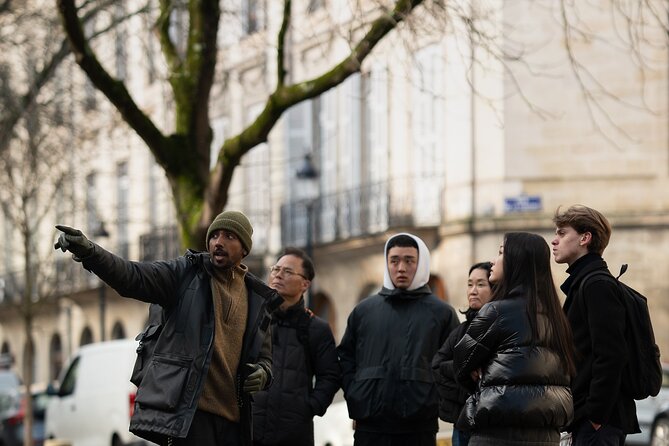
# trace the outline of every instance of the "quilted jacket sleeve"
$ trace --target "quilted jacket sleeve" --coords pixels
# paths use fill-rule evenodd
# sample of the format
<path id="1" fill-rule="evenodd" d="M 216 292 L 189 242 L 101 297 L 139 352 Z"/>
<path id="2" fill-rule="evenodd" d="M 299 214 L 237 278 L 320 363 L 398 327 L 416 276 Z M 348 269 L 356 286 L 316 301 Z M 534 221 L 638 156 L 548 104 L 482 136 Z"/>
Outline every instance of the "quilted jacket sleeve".
<path id="1" fill-rule="evenodd" d="M 472 371 L 485 367 L 489 362 L 496 350 L 499 343 L 499 314 L 496 307 L 488 303 L 482 307 L 478 314 L 472 321 L 463 337 L 455 346 L 453 356 L 453 365 L 457 381 L 470 390 L 474 390 L 476 384 L 472 379 L 470 375 Z"/>

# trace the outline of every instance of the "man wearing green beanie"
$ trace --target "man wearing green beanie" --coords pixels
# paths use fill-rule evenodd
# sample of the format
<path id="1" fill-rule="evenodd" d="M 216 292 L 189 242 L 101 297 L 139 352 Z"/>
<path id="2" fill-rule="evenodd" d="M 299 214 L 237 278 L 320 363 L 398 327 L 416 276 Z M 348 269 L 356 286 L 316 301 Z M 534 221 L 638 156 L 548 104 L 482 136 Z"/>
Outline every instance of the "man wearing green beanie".
<path id="1" fill-rule="evenodd" d="M 268 387 L 272 379 L 271 366 L 272 362 L 270 324 L 270 313 L 284 301 L 277 293 L 251 274 L 241 262 L 251 251 L 253 228 L 247 217 L 239 211 L 224 211 L 217 216 L 208 228 L 206 239 L 207 253 L 188 250 L 185 255 L 169 261 L 135 262 L 124 260 L 88 240 L 79 230 L 61 225 L 55 227 L 62 232 L 54 248 L 72 252 L 73 258 L 116 290 L 120 295 L 152 303 L 148 327 L 139 336 L 138 359 L 131 379 L 138 387 L 130 428 L 134 434 L 159 444 L 211 446 L 217 445 L 248 446 L 252 445 L 251 394 Z"/>
<path id="2" fill-rule="evenodd" d="M 235 234 L 241 243 L 244 250 L 243 252 L 244 256 L 248 255 L 252 247 L 252 239 L 253 229 L 247 217 L 242 213 L 238 211 L 224 211 L 217 216 L 211 224 L 208 229 L 206 237 L 207 248 L 213 232 L 217 230 L 224 229 Z"/>

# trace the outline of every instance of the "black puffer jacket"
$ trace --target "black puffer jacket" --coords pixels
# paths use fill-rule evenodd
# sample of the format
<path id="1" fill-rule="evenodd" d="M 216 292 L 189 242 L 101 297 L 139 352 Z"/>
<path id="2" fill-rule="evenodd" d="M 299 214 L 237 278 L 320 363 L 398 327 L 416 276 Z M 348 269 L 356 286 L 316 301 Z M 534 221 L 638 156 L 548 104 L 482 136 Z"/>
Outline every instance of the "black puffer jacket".
<path id="1" fill-rule="evenodd" d="M 432 294 L 429 287 L 425 285 L 413 291 L 382 288 L 379 294 L 366 298 L 355 307 L 348 319 L 346 331 L 338 348 L 343 375 L 343 387 L 350 417 L 356 421 L 356 429 L 363 431 L 394 433 L 421 432 L 437 432 L 438 398 L 431 367 L 432 358 L 449 334 L 458 324 L 457 314 L 453 308 Z"/>
<path id="2" fill-rule="evenodd" d="M 480 381 L 480 395 L 476 412 L 457 425 L 462 429 L 472 429 L 483 437 L 490 434 L 499 439 L 502 445 L 505 438 L 520 442 L 546 441 L 557 444 L 559 440 L 559 430 L 570 423 L 573 416 L 572 398 L 569 387 L 570 378 L 562 369 L 559 354 L 543 345 L 548 327 L 545 313 L 538 316 L 539 340 L 533 345 L 530 323 L 526 308 L 526 301 L 519 288 L 514 288 L 506 299 L 485 304 L 471 323 L 465 335 L 454 349 L 454 362 L 458 381 L 474 390 L 476 386 L 469 375 L 480 367 L 484 373 Z"/>
<path id="3" fill-rule="evenodd" d="M 453 351 L 455 346 L 464 335 L 477 311 L 472 311 L 467 314 L 467 320 L 463 322 L 450 334 L 433 359 L 432 366 L 433 372 L 439 395 L 439 417 L 446 422 L 455 423 L 458 419 L 459 415 L 466 400 L 470 394 L 464 387 L 457 382 L 453 365 Z"/>
<path id="4" fill-rule="evenodd" d="M 335 348 L 335 342 L 331 329 L 326 321 L 307 312 L 302 301 L 284 311 L 277 311 L 274 315 L 272 325 L 274 383 L 269 389 L 255 394 L 253 403 L 254 441 L 266 445 L 310 446 L 314 444 L 313 431 L 313 417 L 323 415 L 340 386 L 341 373 Z"/>
<path id="5" fill-rule="evenodd" d="M 187 435 L 208 370 L 213 350 L 214 328 L 212 294 L 210 282 L 212 266 L 208 254 L 189 251 L 186 255 L 170 261 L 144 262 L 127 261 L 95 245 L 93 254 L 83 260 L 83 266 L 93 272 L 123 296 L 161 305 L 166 311 L 166 319 L 161 329 L 151 331 L 159 337 L 156 343 L 153 359 L 146 364 L 146 370 L 141 371 L 142 380 L 138 384 L 135 408 L 130 425 L 130 431 L 153 442 L 163 442 L 166 436 L 183 437 Z M 240 365 L 257 362 L 271 374 L 271 344 L 269 307 L 282 301 L 278 294 L 248 272 L 245 277 L 248 293 L 248 315 L 244 334 Z M 242 393 L 238 383 L 237 393 L 240 406 L 243 444 L 251 444 L 250 395 Z M 238 367 L 237 382 L 241 384 L 246 377 L 242 367 Z"/>

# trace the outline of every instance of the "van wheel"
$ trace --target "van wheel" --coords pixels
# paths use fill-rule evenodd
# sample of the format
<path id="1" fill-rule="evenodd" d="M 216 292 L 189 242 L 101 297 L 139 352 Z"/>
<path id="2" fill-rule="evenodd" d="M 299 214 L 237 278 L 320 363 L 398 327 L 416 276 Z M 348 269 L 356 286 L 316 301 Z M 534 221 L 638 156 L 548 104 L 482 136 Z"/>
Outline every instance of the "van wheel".
<path id="1" fill-rule="evenodd" d="M 669 446 L 669 418 L 662 418 L 657 420 L 653 428 L 651 442 L 651 446 Z"/>

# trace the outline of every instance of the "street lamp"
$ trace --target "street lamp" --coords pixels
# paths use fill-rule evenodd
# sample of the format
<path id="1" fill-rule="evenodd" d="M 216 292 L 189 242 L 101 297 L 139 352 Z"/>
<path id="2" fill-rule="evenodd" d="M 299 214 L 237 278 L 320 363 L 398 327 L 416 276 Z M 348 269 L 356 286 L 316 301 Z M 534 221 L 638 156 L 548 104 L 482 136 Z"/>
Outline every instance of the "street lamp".
<path id="1" fill-rule="evenodd" d="M 105 329 L 106 307 L 106 284 L 100 279 L 99 296 L 99 309 L 100 321 L 101 341 L 105 341 Z M 97 238 L 106 238 L 110 236 L 104 225 L 104 222 L 100 220 L 98 229 L 92 234 Z"/>
<path id="2" fill-rule="evenodd" d="M 305 250 L 307 255 L 313 260 L 313 210 L 317 197 L 317 193 L 312 193 L 305 206 L 307 219 L 306 244 Z M 313 181 L 318 179 L 319 174 L 313 163 L 310 152 L 304 155 L 302 164 L 296 172 L 296 179 Z M 307 291 L 307 308 L 311 308 L 312 302 L 312 292 L 310 287 Z"/>

